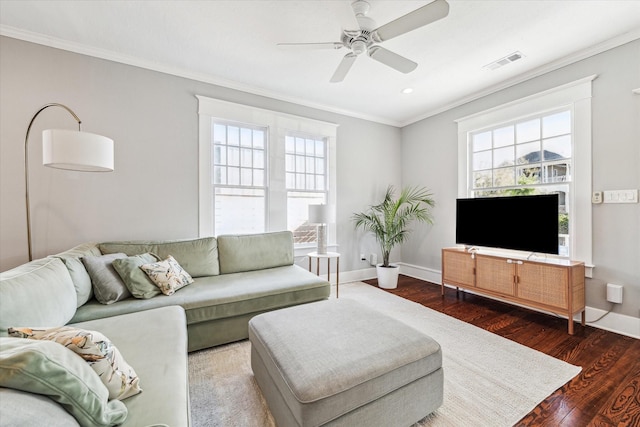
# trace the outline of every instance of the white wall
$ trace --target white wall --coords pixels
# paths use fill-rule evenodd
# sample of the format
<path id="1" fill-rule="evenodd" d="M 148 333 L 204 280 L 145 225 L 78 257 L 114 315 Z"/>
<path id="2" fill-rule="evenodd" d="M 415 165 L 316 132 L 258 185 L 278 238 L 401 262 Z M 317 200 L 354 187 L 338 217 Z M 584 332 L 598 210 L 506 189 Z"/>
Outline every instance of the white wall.
<path id="1" fill-rule="evenodd" d="M 353 228 L 350 217 L 353 212 L 363 209 L 382 193 L 387 183 L 400 183 L 400 129 L 254 95 L 212 85 L 4 37 L 0 37 L 0 269 L 5 270 L 27 261 L 27 253 L 24 190 L 24 137 L 29 120 L 42 105 L 52 102 L 64 103 L 76 112 L 83 122 L 83 130 L 107 136 L 115 140 L 115 171 L 110 173 L 87 173 L 63 171 L 43 167 L 41 163 L 41 130 L 52 127 L 75 129 L 75 120 L 61 108 L 48 108 L 36 120 L 29 140 L 33 242 L 34 258 L 65 250 L 82 242 L 129 239 L 166 239 L 194 237 L 198 235 L 198 133 L 197 94 L 332 122 L 339 124 L 337 143 L 337 243 L 342 254 L 341 271 L 356 270 L 367 267 L 357 259 L 363 243 Z"/>
<path id="2" fill-rule="evenodd" d="M 594 74 L 599 75 L 593 83 L 592 111 L 593 147 L 593 190 L 634 189 L 640 188 L 640 96 L 632 94 L 632 89 L 640 88 L 640 39 L 573 64 L 413 124 L 402 129 L 402 179 L 404 184 L 422 184 L 433 189 L 436 197 L 435 224 L 432 228 L 420 227 L 420 233 L 403 246 L 402 262 L 437 270 L 441 269 L 440 248 L 455 245 L 455 201 L 457 194 L 457 129 L 454 120 Z M 614 307 L 614 312 L 638 318 L 640 305 L 640 204 L 592 204 L 593 220 L 593 261 L 595 265 L 592 279 L 586 283 L 587 306 L 608 310 L 610 304 L 606 302 L 606 282 L 624 284 L 624 303 Z"/>

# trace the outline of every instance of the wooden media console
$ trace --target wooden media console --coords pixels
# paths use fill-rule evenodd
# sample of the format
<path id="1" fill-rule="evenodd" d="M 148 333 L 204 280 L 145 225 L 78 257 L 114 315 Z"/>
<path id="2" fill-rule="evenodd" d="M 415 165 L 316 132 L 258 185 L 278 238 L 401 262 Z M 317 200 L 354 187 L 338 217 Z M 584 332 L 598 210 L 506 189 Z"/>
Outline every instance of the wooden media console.
<path id="1" fill-rule="evenodd" d="M 444 295 L 445 283 L 469 291 L 532 308 L 567 316 L 568 320 L 568 334 L 574 334 L 573 316 L 581 312 L 581 324 L 585 326 L 585 267 L 583 262 L 556 260 L 528 260 L 519 258 L 473 252 L 460 248 L 443 248 L 442 253 L 442 295 Z"/>

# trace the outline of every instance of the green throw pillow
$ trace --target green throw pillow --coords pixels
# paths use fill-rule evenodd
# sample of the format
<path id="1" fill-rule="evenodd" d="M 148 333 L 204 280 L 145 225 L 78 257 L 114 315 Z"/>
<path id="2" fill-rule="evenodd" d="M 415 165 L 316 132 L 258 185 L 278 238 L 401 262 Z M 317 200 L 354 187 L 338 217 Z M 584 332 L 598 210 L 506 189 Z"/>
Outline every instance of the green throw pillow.
<path id="1" fill-rule="evenodd" d="M 130 292 L 135 298 L 143 299 L 147 299 L 161 294 L 161 291 L 140 267 L 145 264 L 154 263 L 160 260 L 157 256 L 151 253 L 136 255 L 130 257 L 117 259 L 113 261 L 113 267 L 122 279 Z"/>
<path id="2" fill-rule="evenodd" d="M 102 304 L 111 304 L 115 302 L 123 300 L 131 296 L 131 294 L 122 280 L 112 265 L 114 260 L 128 257 L 123 253 L 116 253 L 100 256 L 86 256 L 81 259 L 91 279 L 95 298 Z"/>
<path id="3" fill-rule="evenodd" d="M 126 406 L 119 400 L 108 401 L 109 392 L 98 376 L 83 359 L 70 350 L 53 341 L 38 341 L 15 338 L 0 338 L 0 386 L 48 396 L 61 405 L 74 416 L 81 426 L 110 426 L 124 423 L 128 413 Z"/>

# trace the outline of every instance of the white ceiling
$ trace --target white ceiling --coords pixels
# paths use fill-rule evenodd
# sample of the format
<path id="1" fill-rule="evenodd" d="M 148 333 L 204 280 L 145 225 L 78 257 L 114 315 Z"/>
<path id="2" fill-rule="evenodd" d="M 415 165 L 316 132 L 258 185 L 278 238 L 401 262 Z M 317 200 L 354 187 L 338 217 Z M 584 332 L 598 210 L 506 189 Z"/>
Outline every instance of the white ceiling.
<path id="1" fill-rule="evenodd" d="M 640 37 L 640 1 L 518 0 L 489 1 L 479 0 L 450 0 L 450 13 L 444 19 L 382 43 L 384 47 L 419 63 L 417 70 L 405 75 L 365 56 L 360 56 L 343 83 L 328 83 L 346 50 L 297 50 L 277 48 L 279 42 L 338 42 L 343 29 L 357 29 L 349 0 L 313 1 L 103 1 L 60 1 L 0 0 L 0 34 L 130 64 L 174 74 L 394 125 L 401 126 L 563 65 Z M 379 26 L 429 3 L 425 1 L 392 1 L 370 0 L 371 8 L 369 15 Z M 523 52 L 523 59 L 493 71 L 484 66 L 515 51 Z M 400 93 L 404 87 L 412 87 L 414 92 L 408 95 Z"/>

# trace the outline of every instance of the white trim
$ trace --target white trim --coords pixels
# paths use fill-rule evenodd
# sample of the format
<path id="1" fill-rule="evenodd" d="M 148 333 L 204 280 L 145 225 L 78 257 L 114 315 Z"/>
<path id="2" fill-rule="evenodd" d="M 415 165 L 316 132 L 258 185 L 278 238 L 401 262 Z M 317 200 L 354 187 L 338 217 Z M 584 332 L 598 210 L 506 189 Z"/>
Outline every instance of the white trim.
<path id="1" fill-rule="evenodd" d="M 640 30 L 634 30 L 626 33 L 562 58 L 510 79 L 433 109 L 407 120 L 400 121 L 325 104 L 312 102 L 302 98 L 287 95 L 253 86 L 232 81 L 204 73 L 196 73 L 190 70 L 146 60 L 112 51 L 65 40 L 5 25 L 0 25 L 0 35 L 72 52 L 172 75 L 236 90 L 338 114 L 397 127 L 403 127 L 507 88 L 595 55 L 633 41 L 640 38 Z"/>
<path id="2" fill-rule="evenodd" d="M 195 95 L 198 100 L 199 132 L 199 236 L 210 236 L 214 234 L 213 211 L 213 195 L 211 189 L 211 152 L 211 118 L 233 121 L 268 128 L 268 178 L 267 215 L 266 231 L 287 230 L 286 215 L 286 205 L 287 191 L 285 187 L 284 153 L 286 132 L 299 132 L 326 137 L 328 146 L 327 169 L 329 186 L 327 203 L 336 206 L 336 179 L 337 175 L 336 154 L 337 124 L 275 111 L 250 106 L 198 95 Z M 333 244 L 336 240 L 335 224 L 329 224 L 329 242 Z"/>
<path id="3" fill-rule="evenodd" d="M 580 214 L 573 217 L 575 222 L 572 235 L 571 258 L 585 263 L 588 267 L 585 271 L 586 277 L 592 277 L 592 217 L 591 196 L 592 174 L 591 100 L 592 92 L 592 82 L 598 75 L 591 75 L 575 81 L 486 110 L 475 113 L 455 120 L 458 125 L 458 197 L 467 197 L 468 186 L 467 179 L 469 171 L 468 140 L 469 132 L 506 122 L 514 121 L 535 114 L 566 106 L 572 109 L 573 127 L 573 158 L 571 210 Z"/>
<path id="4" fill-rule="evenodd" d="M 588 323 L 587 325 L 617 333 L 635 338 L 640 338 L 640 318 L 630 316 L 612 312 L 595 323 Z M 442 284 L 441 277 L 441 272 L 436 270 L 402 263 L 398 263 L 401 267 L 400 274 L 406 275 L 414 278 L 422 280 L 438 285 Z M 586 320 L 595 319 L 599 317 L 607 311 L 587 306 L 585 310 Z M 507 301 L 506 303 L 523 307 L 532 310 L 552 315 L 558 315 L 541 310 Z M 483 294 L 480 296 L 501 301 L 499 298 L 495 298 Z M 580 315 L 576 315 L 573 320 L 580 320 Z M 446 287 L 455 289 L 455 286 L 445 285 Z M 341 273 L 341 278 L 350 272 Z M 473 293 L 473 291 L 466 290 L 464 292 Z"/>

